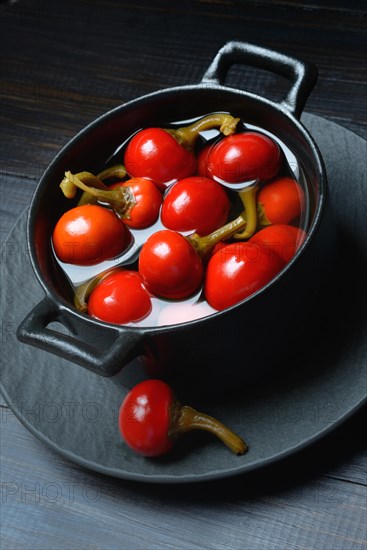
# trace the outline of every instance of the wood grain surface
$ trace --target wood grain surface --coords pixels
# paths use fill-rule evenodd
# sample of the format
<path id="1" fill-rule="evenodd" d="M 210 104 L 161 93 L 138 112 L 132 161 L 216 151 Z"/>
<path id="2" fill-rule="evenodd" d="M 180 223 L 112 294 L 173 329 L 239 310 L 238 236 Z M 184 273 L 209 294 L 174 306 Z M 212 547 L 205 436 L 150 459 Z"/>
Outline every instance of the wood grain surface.
<path id="1" fill-rule="evenodd" d="M 71 0 L 20 0 L 0 3 L 1 82 L 0 233 L 2 243 L 16 219 L 28 205 L 39 177 L 57 152 L 72 136 L 97 116 L 127 100 L 167 87 L 198 82 L 218 49 L 228 40 L 245 40 L 277 48 L 317 64 L 320 79 L 307 104 L 307 111 L 328 118 L 366 138 L 366 11 L 364 2 L 339 0 L 322 2 L 209 0 L 155 1 Z M 194 486 L 152 486 L 120 481 L 84 470 L 64 460 L 40 443 L 17 421 L 5 403 L 1 401 L 1 513 L 0 549 L 22 549 L 188 549 L 272 550 L 293 549 L 350 550 L 366 548 L 366 456 L 364 440 L 364 410 L 324 440 L 296 457 L 264 471 L 231 480 Z M 287 90 L 287 81 L 262 71 L 236 66 L 228 73 L 227 84 L 261 93 L 273 99 L 281 98 Z"/>

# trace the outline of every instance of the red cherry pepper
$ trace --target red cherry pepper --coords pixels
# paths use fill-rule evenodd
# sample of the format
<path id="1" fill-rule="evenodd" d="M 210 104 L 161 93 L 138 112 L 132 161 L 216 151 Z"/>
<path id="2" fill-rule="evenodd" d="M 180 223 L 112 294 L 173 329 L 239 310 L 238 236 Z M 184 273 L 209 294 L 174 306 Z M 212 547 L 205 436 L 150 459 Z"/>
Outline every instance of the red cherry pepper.
<path id="1" fill-rule="evenodd" d="M 121 219 L 113 212 L 101 206 L 95 205 L 83 205 L 71 209 L 63 214 L 54 228 L 52 239 L 55 254 L 62 262 L 80 265 L 94 265 L 108 259 L 112 259 L 122 253 L 131 242 L 131 235 Z"/>
<path id="2" fill-rule="evenodd" d="M 289 177 L 280 177 L 270 182 L 260 189 L 257 196 L 259 221 L 261 225 L 278 224 L 288 224 L 300 216 L 305 206 L 305 194 L 299 183 L 295 180 Z"/>
<path id="3" fill-rule="evenodd" d="M 189 176 L 195 172 L 196 164 L 196 160 L 194 154 L 180 145 L 178 141 L 169 133 L 165 130 L 160 128 L 147 128 L 137 133 L 130 141 L 125 152 L 124 163 L 129 174 L 133 177 L 145 177 L 150 178 L 158 183 L 162 189 L 170 183 L 176 180 Z"/>
<path id="4" fill-rule="evenodd" d="M 162 230 L 151 235 L 141 249 L 139 260 L 139 271 L 149 291 L 158 296 L 171 299 L 182 299 L 191 295 L 201 286 L 203 275 L 203 269 L 201 260 L 191 243 L 178 233 L 170 230 Z"/>
<path id="5" fill-rule="evenodd" d="M 239 242 L 226 245 L 214 254 L 210 259 L 207 267 L 204 290 L 207 301 L 214 309 L 223 310 L 238 303 L 263 287 L 284 267 L 285 263 L 281 258 L 267 247 L 255 243 L 245 242 Z"/>
<path id="6" fill-rule="evenodd" d="M 162 202 L 162 194 L 153 182 L 146 178 L 134 178 L 124 182 L 115 183 L 111 188 L 121 187 L 130 189 L 134 199 L 135 204 L 131 209 L 128 216 L 124 217 L 125 224 L 134 228 L 146 228 L 155 223 L 158 218 Z"/>
<path id="7" fill-rule="evenodd" d="M 255 232 L 257 224 L 256 195 L 259 181 L 266 181 L 276 176 L 281 166 L 281 152 L 277 143 L 266 135 L 252 131 L 248 131 L 226 137 L 209 148 L 205 147 L 199 156 L 199 173 L 204 174 L 226 184 L 237 184 L 253 181 L 252 186 L 238 190 L 245 209 L 244 215 L 248 222 L 245 230 L 235 235 L 235 239 L 248 239 Z"/>
<path id="8" fill-rule="evenodd" d="M 149 294 L 145 288 L 141 277 L 137 272 L 121 269 L 117 269 L 105 276 L 95 287 L 90 294 L 88 304 L 88 314 L 98 319 L 111 323 L 122 324 L 140 321 L 150 313 L 152 306 Z"/>
<path id="9" fill-rule="evenodd" d="M 189 126 L 176 129 L 147 128 L 140 131 L 132 137 L 127 146 L 124 157 L 124 164 L 129 174 L 134 177 L 148 177 L 164 188 L 172 182 L 194 174 L 196 167 L 196 159 L 192 151 L 200 132 L 212 128 L 219 127 L 226 136 L 234 132 L 238 120 L 227 114 L 212 114 L 197 121 Z"/>
<path id="10" fill-rule="evenodd" d="M 266 246 L 272 249 L 285 263 L 289 262 L 303 243 L 306 237 L 306 232 L 298 227 L 282 224 L 268 226 L 262 229 L 253 235 L 249 241 L 250 242 Z"/>
<path id="11" fill-rule="evenodd" d="M 163 455 L 171 449 L 178 436 L 185 432 L 196 429 L 208 431 L 217 436 L 234 454 L 241 455 L 247 451 L 247 447 L 244 441 L 231 430 L 217 420 L 188 406 L 183 406 L 176 400 L 172 390 L 164 381 L 150 379 L 137 384 L 126 396 L 121 406 L 119 414 L 119 426 L 120 432 L 127 445 L 136 452 L 144 456 L 150 457 Z"/>
<path id="12" fill-rule="evenodd" d="M 305 207 L 305 194 L 300 184 L 295 180 L 289 177 L 279 177 L 260 188 L 258 186 L 247 188 L 239 193 L 245 208 L 243 215 L 247 220 L 247 225 L 244 231 L 235 234 L 233 238 L 240 239 L 249 238 L 255 232 L 257 223 L 261 227 L 267 226 L 271 224 L 288 224 L 300 217 Z"/>
<path id="13" fill-rule="evenodd" d="M 253 180 L 266 181 L 275 177 L 281 166 L 281 155 L 279 145 L 269 137 L 263 134 L 256 132 L 250 131 L 225 137 L 211 148 L 206 159 L 208 174 L 228 183 L 238 183 Z"/>
<path id="14" fill-rule="evenodd" d="M 200 235 L 206 235 L 225 224 L 227 219 L 230 207 L 230 202 L 226 192 L 221 185 L 213 180 L 202 177 L 195 176 L 178 181 L 170 188 L 164 199 L 162 207 L 161 216 L 162 223 L 168 228 L 176 231 L 180 231 L 184 232 L 189 231 L 194 232 Z"/>
<path id="15" fill-rule="evenodd" d="M 157 220 L 162 200 L 162 194 L 151 180 L 144 178 L 135 178 L 125 181 L 114 183 L 108 187 L 98 178 L 87 172 L 74 175 L 67 171 L 61 185 L 65 195 L 67 191 L 71 195 L 71 188 L 81 188 L 84 192 L 82 197 L 83 203 L 98 201 L 109 204 L 114 210 L 124 221 L 128 226 L 136 228 L 144 228 L 150 226 Z"/>

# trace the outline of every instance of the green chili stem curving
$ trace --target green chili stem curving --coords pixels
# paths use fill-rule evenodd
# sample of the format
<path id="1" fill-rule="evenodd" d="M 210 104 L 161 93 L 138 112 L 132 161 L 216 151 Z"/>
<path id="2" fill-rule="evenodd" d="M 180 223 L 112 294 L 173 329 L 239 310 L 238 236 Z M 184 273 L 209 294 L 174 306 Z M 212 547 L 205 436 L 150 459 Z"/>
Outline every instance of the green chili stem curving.
<path id="1" fill-rule="evenodd" d="M 195 144 L 200 132 L 219 127 L 220 132 L 227 136 L 233 134 L 236 130 L 236 126 L 240 120 L 239 118 L 235 118 L 231 115 L 226 113 L 213 113 L 202 118 L 196 121 L 192 124 L 188 126 L 175 129 L 166 129 L 170 134 L 174 136 L 177 141 L 186 148 L 190 150 L 194 148 Z"/>
<path id="2" fill-rule="evenodd" d="M 104 184 L 102 180 L 112 178 L 116 178 L 123 179 L 126 174 L 126 168 L 122 165 L 115 165 L 102 171 L 96 176 L 90 172 L 84 171 L 74 174 L 77 178 L 89 187 L 93 187 L 97 189 L 108 189 L 108 187 Z M 72 183 L 70 179 L 65 176 L 59 186 L 67 199 L 72 199 L 76 196 L 77 186 Z M 98 201 L 88 191 L 84 191 L 79 201 L 78 205 L 80 206 L 86 204 L 95 203 Z"/>
<path id="3" fill-rule="evenodd" d="M 240 216 L 208 235 L 204 236 L 200 236 L 196 234 L 187 237 L 195 249 L 202 259 L 205 259 L 207 255 L 216 244 L 230 237 L 240 229 L 246 226 L 247 222 L 241 214 Z"/>
<path id="4" fill-rule="evenodd" d="M 197 429 L 207 431 L 218 437 L 232 452 L 238 455 L 244 454 L 248 449 L 246 444 L 242 438 L 238 436 L 235 432 L 216 419 L 204 413 L 202 413 L 188 406 L 181 406 L 177 404 L 177 409 L 172 417 L 171 436 L 174 437 L 182 433 Z"/>
<path id="5" fill-rule="evenodd" d="M 243 214 L 243 218 L 247 220 L 246 228 L 241 232 L 237 232 L 232 236 L 236 239 L 241 240 L 248 239 L 255 233 L 257 226 L 257 209 L 256 196 L 258 189 L 258 185 L 254 185 L 243 190 L 239 192 L 239 194 L 245 210 Z"/>
<path id="6" fill-rule="evenodd" d="M 101 180 L 103 180 L 111 178 L 117 178 L 122 180 L 126 175 L 126 171 L 125 167 L 121 164 L 117 164 L 110 167 L 104 170 L 97 174 L 97 178 Z"/>
<path id="7" fill-rule="evenodd" d="M 78 177 L 69 171 L 65 173 L 64 182 L 65 180 L 71 184 L 96 198 L 98 201 L 110 204 L 117 214 L 124 218 L 128 217 L 131 210 L 136 203 L 130 187 L 125 187 L 119 186 L 113 189 L 108 188 L 93 175 L 86 172 L 82 174 L 86 174 L 85 178 L 92 182 L 96 180 L 104 186 L 104 188 L 97 188 L 93 186 L 89 186 Z"/>

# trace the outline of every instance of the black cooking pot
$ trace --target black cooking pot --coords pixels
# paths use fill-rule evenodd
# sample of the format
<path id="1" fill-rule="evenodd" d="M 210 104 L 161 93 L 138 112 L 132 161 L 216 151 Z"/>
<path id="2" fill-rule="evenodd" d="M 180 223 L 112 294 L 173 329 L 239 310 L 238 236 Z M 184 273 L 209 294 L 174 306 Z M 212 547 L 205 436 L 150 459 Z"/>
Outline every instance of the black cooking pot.
<path id="1" fill-rule="evenodd" d="M 229 42 L 220 50 L 199 84 L 166 89 L 129 102 L 103 115 L 84 129 L 62 149 L 41 178 L 31 203 L 28 224 L 28 241 L 33 268 L 46 295 L 21 324 L 17 333 L 19 340 L 61 356 L 103 376 L 113 376 L 132 359 L 142 355 L 162 367 L 162 376 L 172 383 L 198 390 L 223 388 L 224 384 L 235 386 L 242 381 L 259 378 L 279 364 L 291 345 L 301 337 L 303 328 L 313 325 L 313 318 L 318 316 L 318 299 L 331 264 L 334 247 L 327 199 L 326 178 L 323 163 L 315 143 L 299 121 L 300 114 L 317 77 L 316 68 L 292 57 L 254 45 L 240 42 Z M 281 139 L 296 155 L 306 176 L 312 211 L 307 239 L 292 261 L 268 285 L 246 300 L 226 310 L 202 319 L 171 326 L 151 327 L 118 326 L 99 321 L 76 311 L 73 307 L 68 285 L 61 270 L 56 266 L 51 248 L 51 233 L 60 215 L 70 207 L 70 202 L 62 196 L 58 184 L 62 180 L 65 170 L 76 172 L 83 170 L 98 171 L 109 156 L 132 134 L 142 127 L 161 126 L 165 122 L 191 119 L 214 111 L 227 111 L 249 123 L 269 131 Z M 291 82 L 291 88 L 285 99 L 278 103 L 251 93 L 225 86 L 224 81 L 230 66 L 236 63 L 247 64 L 269 70 L 287 77 Z M 67 334 L 49 326 L 55 320 L 67 327 Z"/>

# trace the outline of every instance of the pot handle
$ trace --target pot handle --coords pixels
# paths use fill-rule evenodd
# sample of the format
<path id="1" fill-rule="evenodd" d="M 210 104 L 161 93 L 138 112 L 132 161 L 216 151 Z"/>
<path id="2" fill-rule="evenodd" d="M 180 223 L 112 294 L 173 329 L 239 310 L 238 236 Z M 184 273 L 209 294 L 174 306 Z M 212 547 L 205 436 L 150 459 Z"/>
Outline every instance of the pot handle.
<path id="1" fill-rule="evenodd" d="M 252 66 L 268 70 L 286 77 L 293 83 L 291 88 L 286 96 L 279 104 L 288 110 L 297 118 L 299 118 L 307 99 L 317 80 L 317 70 L 314 65 L 271 49 L 264 48 L 250 43 L 235 41 L 231 41 L 226 44 L 220 49 L 202 78 L 202 83 L 223 85 L 229 69 L 233 64 L 248 64 Z"/>
<path id="2" fill-rule="evenodd" d="M 103 327 L 103 331 L 109 330 L 115 338 L 111 346 L 104 350 L 80 340 L 75 336 L 68 335 L 46 327 L 53 321 L 58 321 L 76 334 L 76 328 L 87 330 L 89 322 L 80 315 L 60 306 L 50 298 L 46 296 L 27 316 L 17 328 L 17 337 L 21 342 L 32 345 L 78 364 L 102 376 L 112 376 L 131 360 L 139 355 L 142 349 L 143 334 L 139 331 L 125 331 L 121 333 L 118 329 Z"/>

